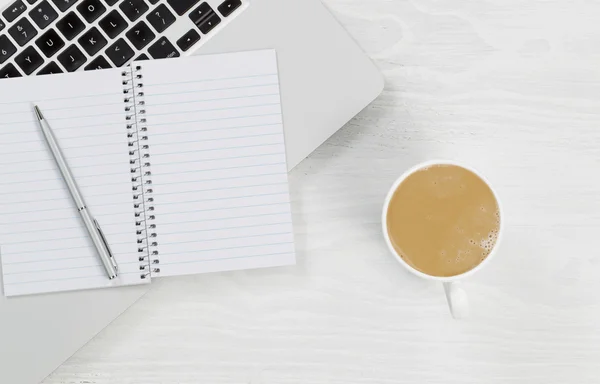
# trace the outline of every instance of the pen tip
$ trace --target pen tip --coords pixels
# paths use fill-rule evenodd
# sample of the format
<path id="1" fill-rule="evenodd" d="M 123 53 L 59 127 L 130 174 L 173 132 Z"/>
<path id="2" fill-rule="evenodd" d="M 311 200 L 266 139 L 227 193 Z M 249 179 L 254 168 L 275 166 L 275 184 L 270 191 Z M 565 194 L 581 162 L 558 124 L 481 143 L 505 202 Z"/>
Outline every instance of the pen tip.
<path id="1" fill-rule="evenodd" d="M 34 108 L 35 112 L 37 116 L 38 120 L 43 120 L 44 118 L 42 113 L 37 105 L 35 105 Z"/>

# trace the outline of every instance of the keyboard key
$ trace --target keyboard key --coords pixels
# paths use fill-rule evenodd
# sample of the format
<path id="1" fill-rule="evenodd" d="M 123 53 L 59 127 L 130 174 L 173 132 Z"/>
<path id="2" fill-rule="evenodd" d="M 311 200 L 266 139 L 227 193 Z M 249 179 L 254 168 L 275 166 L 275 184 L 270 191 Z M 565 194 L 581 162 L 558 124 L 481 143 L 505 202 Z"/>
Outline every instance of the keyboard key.
<path id="1" fill-rule="evenodd" d="M 39 0 L 27 0 L 29 4 L 33 5 L 33 4 L 37 3 L 35 2 Z"/>
<path id="2" fill-rule="evenodd" d="M 142 54 L 136 58 L 135 61 L 140 61 L 149 60 L 149 58 L 146 54 Z"/>
<path id="3" fill-rule="evenodd" d="M 23 51 L 15 57 L 15 62 L 23 71 L 26 75 L 30 75 L 32 73 L 44 63 L 44 60 L 34 47 L 30 46 Z"/>
<path id="4" fill-rule="evenodd" d="M 39 38 L 36 40 L 36 44 L 46 57 L 50 58 L 54 55 L 61 49 L 66 45 L 63 40 L 54 29 L 50 29 Z"/>
<path id="5" fill-rule="evenodd" d="M 21 46 L 23 46 L 27 43 L 34 37 L 38 34 L 38 33 L 34 26 L 26 18 L 22 18 L 8 30 L 10 34 L 17 43 Z"/>
<path id="6" fill-rule="evenodd" d="M 215 12 L 212 9 L 208 4 L 209 3 L 204 2 L 192 12 L 191 12 L 189 16 L 193 23 L 197 25 L 199 24 L 211 14 Z"/>
<path id="7" fill-rule="evenodd" d="M 203 34 L 206 34 L 210 32 L 214 27 L 218 25 L 221 21 L 220 17 L 215 13 L 212 13 L 199 24 L 197 25 Z"/>
<path id="8" fill-rule="evenodd" d="M 122 38 L 118 40 L 106 50 L 106 54 L 116 67 L 120 67 L 124 65 L 134 56 L 134 52 L 124 39 Z"/>
<path id="9" fill-rule="evenodd" d="M 118 2 L 120 0 L 105 0 L 106 3 L 110 6 L 112 6 Z"/>
<path id="10" fill-rule="evenodd" d="M 169 5 L 173 8 L 178 15 L 183 15 L 197 3 L 200 1 L 198 0 L 168 0 Z"/>
<path id="11" fill-rule="evenodd" d="M 83 65 L 87 60 L 85 55 L 75 45 L 71 45 L 64 51 L 58 55 L 58 60 L 65 68 L 69 72 L 73 72 Z"/>
<path id="12" fill-rule="evenodd" d="M 227 0 L 218 6 L 218 11 L 225 17 L 227 17 L 243 4 L 242 3 L 241 0 Z"/>
<path id="13" fill-rule="evenodd" d="M 26 5 L 20 0 L 18 0 L 13 3 L 6 9 L 2 12 L 2 14 L 9 23 L 13 21 L 19 16 L 26 10 Z"/>
<path id="14" fill-rule="evenodd" d="M 45 28 L 58 18 L 58 13 L 54 9 L 48 2 L 49 1 L 45 0 L 33 8 L 29 13 L 30 18 L 35 22 L 40 29 L 44 29 Z"/>
<path id="15" fill-rule="evenodd" d="M 142 0 L 125 0 L 118 6 L 130 21 L 134 21 L 136 20 L 149 10 L 149 6 Z"/>
<path id="16" fill-rule="evenodd" d="M 2 31 L 6 26 L 6 25 L 0 18 L 0 31 Z"/>
<path id="17" fill-rule="evenodd" d="M 196 30 L 192 29 L 177 41 L 177 44 L 181 50 L 185 52 L 186 51 L 190 48 L 197 42 L 201 39 L 200 35 Z"/>
<path id="18" fill-rule="evenodd" d="M 22 76 L 18 70 L 16 69 L 14 65 L 9 63 L 9 64 L 4 67 L 0 70 L 0 79 L 3 78 L 9 78 L 20 77 Z"/>
<path id="19" fill-rule="evenodd" d="M 92 61 L 89 65 L 84 68 L 87 71 L 94 70 L 107 69 L 112 68 L 104 56 L 98 56 L 97 58 Z"/>
<path id="20" fill-rule="evenodd" d="M 56 26 L 65 37 L 69 41 L 73 39 L 82 32 L 85 28 L 85 24 L 81 20 L 74 12 L 71 12 L 57 22 Z"/>
<path id="21" fill-rule="evenodd" d="M 78 41 L 81 46 L 90 56 L 93 56 L 108 44 L 107 40 L 102 34 L 96 27 L 92 27 L 92 28 L 82 35 L 78 40 Z"/>
<path id="22" fill-rule="evenodd" d="M 53 61 L 52 61 L 38 72 L 37 75 L 41 75 L 56 74 L 63 73 L 62 69 Z"/>
<path id="23" fill-rule="evenodd" d="M 155 5 L 153 4 L 157 4 L 159 0 L 149 0 L 150 4 Z"/>
<path id="24" fill-rule="evenodd" d="M 61 12 L 64 12 L 74 5 L 78 0 L 53 0 L 54 3 L 58 8 Z"/>
<path id="25" fill-rule="evenodd" d="M 17 49 L 12 43 L 7 36 L 3 35 L 0 35 L 0 64 L 2 64 L 12 56 L 16 53 Z"/>
<path id="26" fill-rule="evenodd" d="M 99 22 L 99 25 L 111 39 L 112 39 L 119 35 L 122 31 L 126 29 L 128 25 L 124 18 L 120 15 L 118 11 L 114 10 L 111 12 Z"/>
<path id="27" fill-rule="evenodd" d="M 106 7 L 98 0 L 85 0 L 77 6 L 77 9 L 87 22 L 91 23 L 100 17 L 104 13 L 106 12 Z"/>
<path id="28" fill-rule="evenodd" d="M 148 49 L 148 51 L 152 57 L 156 59 L 167 58 L 179 57 L 180 55 L 179 53 L 169 40 L 165 37 L 164 36 Z"/>
<path id="29" fill-rule="evenodd" d="M 129 31 L 128 31 L 126 35 L 127 37 L 137 50 L 141 50 L 151 42 L 156 36 L 144 21 L 140 22 Z"/>
<path id="30" fill-rule="evenodd" d="M 148 15 L 147 19 L 150 23 L 159 33 L 163 32 L 176 21 L 175 17 L 164 4 L 161 4 Z"/>

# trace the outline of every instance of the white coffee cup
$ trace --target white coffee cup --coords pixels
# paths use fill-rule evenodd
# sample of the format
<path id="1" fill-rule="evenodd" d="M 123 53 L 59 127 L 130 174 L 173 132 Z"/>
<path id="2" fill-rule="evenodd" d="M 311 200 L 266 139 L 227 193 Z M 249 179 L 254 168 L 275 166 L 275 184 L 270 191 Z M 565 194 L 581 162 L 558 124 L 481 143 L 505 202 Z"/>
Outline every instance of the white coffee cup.
<path id="1" fill-rule="evenodd" d="M 502 206 L 497 194 L 489 181 L 478 172 L 470 167 L 450 161 L 442 160 L 432 160 L 416 165 L 407 171 L 395 181 L 387 194 L 383 208 L 382 217 L 382 226 L 384 237 L 390 251 L 394 256 L 395 259 L 409 271 L 415 275 L 424 279 L 435 281 L 442 283 L 445 291 L 446 297 L 451 314 L 456 320 L 468 316 L 469 308 L 468 297 L 466 293 L 460 286 L 459 282 L 464 279 L 469 277 L 478 272 L 494 258 L 502 238 L 504 222 Z M 454 165 L 467 169 L 475 174 L 489 186 L 497 202 L 500 218 L 500 226 L 498 232 L 497 241 L 487 257 L 479 264 L 474 268 L 461 274 L 449 277 L 443 277 L 428 275 L 414 268 L 406 262 L 398 254 L 393 246 L 388 233 L 387 224 L 387 216 L 390 202 L 395 192 L 404 180 L 412 174 L 419 170 L 435 165 Z"/>

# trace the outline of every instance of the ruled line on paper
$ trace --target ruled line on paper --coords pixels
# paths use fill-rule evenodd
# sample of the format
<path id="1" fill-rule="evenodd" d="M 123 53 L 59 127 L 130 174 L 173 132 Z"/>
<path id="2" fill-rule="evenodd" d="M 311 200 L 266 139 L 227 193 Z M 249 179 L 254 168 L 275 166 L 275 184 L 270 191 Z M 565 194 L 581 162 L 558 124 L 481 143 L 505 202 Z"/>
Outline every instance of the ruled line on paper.
<path id="1" fill-rule="evenodd" d="M 85 246 L 81 246 L 71 247 L 63 246 L 56 248 L 47 248 L 43 251 L 65 251 L 77 249 L 90 249 L 90 245 L 83 245 Z M 40 253 L 40 250 L 35 250 L 31 251 L 15 252 L 10 253 L 10 255 L 17 255 L 35 253 Z M 110 242 L 111 246 L 119 245 L 123 245 L 130 244 L 130 242 L 126 241 L 122 242 Z M 95 249 L 93 249 L 92 252 L 94 256 L 95 257 L 96 257 L 95 253 Z M 81 237 L 81 238 L 85 238 L 86 234 Z M 59 239 L 57 240 L 61 240 L 63 239 Z"/>
<path id="2" fill-rule="evenodd" d="M 50 218 L 39 218 L 31 220 L 16 221 L 4 222 L 0 222 L 0 225 L 7 225 L 9 226 L 13 224 L 33 223 L 38 222 L 42 223 L 44 222 L 60 220 L 61 221 L 63 220 L 70 223 L 74 220 L 80 219 L 80 215 L 70 215 L 62 216 L 56 215 L 56 218 L 54 215 Z M 111 218 L 119 219 L 114 224 L 119 223 L 117 222 L 122 222 L 124 218 L 130 214 L 129 212 L 119 215 L 115 214 L 111 214 Z M 75 210 L 70 210 L 70 212 L 75 212 Z"/>
<path id="3" fill-rule="evenodd" d="M 114 93 L 105 93 L 101 94 L 89 94 L 79 95 L 76 97 L 67 97 L 45 98 L 36 98 L 36 102 L 52 101 L 52 102 L 61 100 L 62 101 L 73 100 L 77 100 L 82 98 L 93 97 L 97 97 L 95 98 L 106 96 L 110 96 L 114 97 Z M 21 100 L 17 101 L 5 102 L 0 102 L 0 105 L 17 104 L 31 104 L 32 102 L 29 96 L 28 98 Z"/>
<path id="4" fill-rule="evenodd" d="M 248 115 L 235 116 L 224 118 L 217 118 L 198 120 L 192 120 L 180 122 L 177 123 L 177 126 L 184 124 L 192 124 L 192 123 L 196 124 L 206 122 L 222 121 L 231 120 L 262 117 L 276 116 L 280 116 L 280 113 L 274 113 L 264 114 L 260 113 L 262 114 Z M 171 126 L 175 125 L 171 122 L 167 122 L 163 123 L 152 123 L 153 127 L 164 126 L 166 125 Z"/>
<path id="5" fill-rule="evenodd" d="M 28 108 L 21 110 L 15 110 L 13 109 L 9 112 L 0 112 L 0 116 L 5 116 L 13 114 L 33 114 L 30 108 Z M 93 108 L 114 105 L 118 105 L 122 106 L 123 102 L 118 103 L 99 103 L 95 105 L 78 106 L 79 109 L 86 108 Z M 63 107 L 59 108 L 44 108 L 44 112 L 49 113 L 47 112 L 68 111 L 72 111 L 74 107 Z M 77 116 L 77 118 L 81 118 L 85 116 Z"/>
<path id="6" fill-rule="evenodd" d="M 66 240 L 71 240 L 82 239 L 81 235 L 76 236 L 66 237 L 61 237 L 57 239 L 56 238 L 52 239 L 43 239 L 37 238 L 36 241 L 40 243 L 59 240 L 61 241 Z M 27 244 L 31 242 L 29 241 L 17 241 L 13 242 L 7 241 L 3 241 L 3 245 L 7 245 L 22 244 L 20 243 Z M 105 231 L 105 235 L 109 236 L 108 237 L 120 235 L 123 233 L 118 231 L 111 232 Z M 80 229 L 83 227 L 79 226 L 81 227 L 71 228 L 72 229 Z M 68 228 L 60 228 L 63 230 L 70 229 Z M 22 232 L 25 233 L 32 233 L 30 232 Z M 87 233 L 84 235 L 87 236 Z"/>
<path id="7" fill-rule="evenodd" d="M 262 97 L 275 96 L 279 96 L 279 93 L 269 93 L 267 94 L 258 94 L 239 96 L 223 98 L 217 98 L 197 99 L 184 101 L 170 102 L 161 103 L 161 106 L 172 105 L 197 104 L 195 103 L 211 102 L 229 100 L 249 99 L 253 98 Z M 145 104 L 148 105 L 153 105 L 151 104 Z"/>
<path id="8" fill-rule="evenodd" d="M 36 131 L 14 131 L 16 132 L 0 133 L 0 136 L 13 135 L 20 136 L 24 133 L 33 133 Z M 91 134 L 86 135 L 87 138 L 100 137 L 113 135 L 113 133 L 107 133 L 101 132 L 99 133 L 93 133 L 95 134 L 89 133 Z M 66 137 L 64 140 L 76 139 L 80 137 Z M 72 128 L 66 128 L 69 129 L 76 129 L 81 130 L 82 127 L 76 127 Z M 122 123 L 114 124 L 122 127 L 123 125 Z M 23 142 L 16 141 L 14 142 L 10 142 L 13 143 L 21 143 Z M 102 127 L 106 126 L 108 124 L 103 124 Z M 67 129 L 63 129 L 60 131 L 64 131 Z"/>
<path id="9" fill-rule="evenodd" d="M 89 260 L 89 258 L 87 257 L 78 256 L 76 257 L 51 258 L 44 261 L 46 261 L 51 262 L 69 260 L 75 260 L 79 259 L 80 260 Z M 23 261 L 7 263 L 8 265 L 27 264 L 38 263 L 41 261 L 37 260 L 32 260 L 34 261 Z M 64 248 L 67 250 L 78 249 L 85 248 L 83 247 L 74 247 L 70 248 Z M 126 255 L 132 257 L 134 256 L 138 258 L 139 254 L 139 253 L 135 252 L 137 253 Z"/>
<path id="10" fill-rule="evenodd" d="M 242 126 L 224 127 L 215 128 L 209 129 L 194 129 L 194 131 L 199 132 L 210 132 L 215 131 L 222 132 L 228 130 L 251 128 L 262 127 L 279 126 L 283 123 L 279 122 L 275 122 L 277 123 L 259 124 Z M 183 134 L 189 133 L 191 131 L 173 131 L 169 132 L 165 132 L 160 134 L 154 134 L 153 137 L 157 137 L 162 135 Z"/>
<path id="11" fill-rule="evenodd" d="M 0 173 L 0 176 L 8 174 L 20 174 L 32 172 L 48 172 L 53 171 L 57 169 L 56 167 L 50 167 L 48 168 L 38 169 L 30 171 L 18 172 L 19 171 L 11 172 L 6 172 Z M 31 162 L 36 162 L 41 163 L 45 165 L 47 165 L 50 160 L 52 160 L 51 158 L 47 158 L 43 160 L 35 160 Z M 80 165 L 76 166 L 69 167 L 72 169 L 78 169 L 82 168 L 84 169 L 90 166 L 88 165 Z M 114 162 L 106 162 L 103 164 L 108 165 L 119 165 L 120 163 L 121 162 L 116 162 L 112 161 Z"/>
<path id="12" fill-rule="evenodd" d="M 260 74 L 243 76 L 231 77 L 222 77 L 218 78 L 202 79 L 190 81 L 184 80 L 185 81 L 173 82 L 151 83 L 145 82 L 144 87 L 166 86 L 170 88 L 177 85 L 183 84 L 187 85 L 190 84 L 194 84 L 219 81 L 236 80 L 255 78 L 262 77 L 269 77 L 278 76 L 278 73 L 270 73 L 268 74 Z"/>
<path id="13" fill-rule="evenodd" d="M 287 194 L 287 192 L 277 192 L 279 193 L 274 193 L 258 194 L 242 196 L 233 197 L 229 197 L 224 199 L 220 198 L 215 198 L 199 200 L 191 201 L 187 201 L 183 203 L 184 204 L 189 204 L 209 201 L 230 200 L 241 199 L 245 199 L 257 197 L 277 196 L 280 195 L 282 196 Z M 163 205 L 181 205 L 183 204 L 181 203 L 166 203 Z"/>
<path id="14" fill-rule="evenodd" d="M 28 233 L 40 233 L 58 231 L 74 229 L 79 229 L 83 226 L 79 225 L 77 226 L 55 227 L 48 229 L 38 229 L 26 231 L 18 231 L 23 234 Z M 115 226 L 119 226 L 121 224 L 117 223 L 103 223 L 102 226 L 104 230 L 107 227 Z M 116 233 L 118 232 L 113 232 Z"/>
<path id="15" fill-rule="evenodd" d="M 35 271 L 37 272 L 49 272 L 58 271 L 73 270 L 89 268 L 93 268 L 102 267 L 102 264 L 97 263 L 99 264 L 88 265 L 75 267 L 58 268 L 44 269 L 39 269 Z M 4 274 L 5 276 L 18 275 L 22 275 L 27 274 L 32 272 L 28 271 L 23 271 L 21 272 L 9 272 Z M 130 264 L 132 263 L 121 263 L 118 265 L 125 265 Z M 140 264 L 138 263 L 133 263 L 138 265 Z"/>
<path id="16" fill-rule="evenodd" d="M 172 215 L 186 213 L 196 213 L 213 211 L 236 210 L 245 208 L 262 207 L 276 206 L 285 205 L 289 205 L 289 202 L 285 202 L 266 204 L 260 204 L 240 206 L 233 206 L 226 208 L 214 208 L 194 210 L 175 211 L 171 210 L 160 214 L 161 216 Z M 175 223 L 185 223 L 185 221 L 178 221 Z M 196 222 L 197 220 L 192 219 L 191 222 Z M 285 196 L 283 193 L 280 195 Z"/>
<path id="17" fill-rule="evenodd" d="M 89 115 L 77 116 L 73 116 L 57 117 L 55 116 L 50 119 L 53 121 L 62 120 L 85 119 L 89 119 L 108 116 L 122 116 L 124 112 L 120 111 L 121 112 L 110 113 L 102 115 L 97 114 Z M 30 120 L 26 120 L 13 122 L 9 121 L 7 122 L 3 122 L 4 125 L 23 124 L 28 123 L 38 123 L 34 118 Z"/>
<path id="18" fill-rule="evenodd" d="M 233 136 L 226 137 L 215 139 L 205 139 L 202 141 L 204 144 L 208 142 L 215 141 L 223 141 L 239 139 L 253 138 L 262 137 L 272 136 L 273 137 L 277 137 L 281 136 L 281 132 L 276 132 L 272 133 L 265 133 L 249 135 Z M 184 144 L 189 142 L 187 141 L 176 141 L 172 142 L 157 144 L 153 144 L 154 147 L 161 145 L 169 145 Z"/>
<path id="19" fill-rule="evenodd" d="M 160 116 L 177 115 L 193 114 L 205 112 L 222 111 L 229 111 L 233 110 L 238 111 L 242 109 L 254 108 L 263 107 L 278 106 L 280 105 L 279 101 L 271 103 L 261 103 L 252 105 L 234 106 L 219 108 L 204 109 L 204 110 L 200 109 L 188 110 L 172 112 L 166 112 L 159 114 L 148 114 L 149 118 Z"/>
<path id="20" fill-rule="evenodd" d="M 212 219 L 203 219 L 202 223 L 211 222 L 215 222 L 227 220 L 251 219 L 268 216 L 275 216 L 285 214 L 287 213 L 287 209 L 280 212 L 267 213 L 261 214 L 257 214 L 242 216 L 225 217 Z M 196 223 L 198 220 L 191 220 L 189 221 L 180 221 L 177 223 Z M 183 231 L 178 232 L 171 232 L 170 234 L 178 233 L 182 233 Z M 163 232 L 160 234 L 169 234 L 169 232 Z M 288 205 L 287 203 L 283 203 L 279 205 Z M 190 231 L 191 233 L 196 232 L 194 231 Z M 270 205 L 276 205 L 275 203 Z M 244 228 L 243 226 L 238 228 Z M 169 224 L 165 224 L 165 226 L 167 225 Z M 219 229 L 214 229 L 217 230 Z"/>
<path id="21" fill-rule="evenodd" d="M 215 231 L 221 231 L 235 229 L 258 228 L 256 227 L 267 226 L 285 224 L 291 224 L 291 221 L 288 220 L 284 221 L 270 222 L 268 221 L 257 224 L 231 226 L 213 227 L 201 229 L 186 230 L 174 231 L 175 232 L 162 231 L 161 235 L 181 234 L 190 233 L 206 232 Z M 210 220 L 202 221 L 202 223 L 209 222 L 246 219 L 253 219 L 259 217 L 264 218 L 268 216 L 280 216 L 285 214 L 285 212 L 281 212 L 281 213 L 265 215 L 255 215 L 243 217 L 233 218 L 226 218 L 215 220 Z"/>
<path id="22" fill-rule="evenodd" d="M 0 162 L 0 166 L 5 165 L 9 165 L 20 164 L 30 162 L 35 162 L 45 160 L 43 161 L 49 162 L 53 160 L 51 156 L 51 155 L 44 159 L 43 159 L 28 161 L 22 161 L 4 162 Z M 112 156 L 121 154 L 121 152 L 106 152 L 108 153 L 104 153 L 96 154 L 95 157 L 108 156 Z M 71 160 L 78 159 L 89 158 L 89 156 L 70 156 L 69 159 Z"/>
<path id="23" fill-rule="evenodd" d="M 84 145 L 77 145 L 76 148 L 78 149 L 82 148 L 101 147 L 106 147 L 111 145 L 112 144 L 120 144 L 123 142 L 114 141 L 116 142 L 111 142 L 98 144 Z M 6 155 L 13 155 L 27 153 L 37 153 L 42 150 L 47 150 L 44 148 L 39 148 L 34 150 L 24 151 L 7 152 L 1 151 Z M 19 144 L 29 144 L 32 142 L 23 142 Z M 11 147 L 13 143 L 11 143 Z M 37 122 L 34 123 L 37 124 Z"/>
<path id="24" fill-rule="evenodd" d="M 255 248 L 270 246 L 290 245 L 294 243 L 291 241 L 284 241 L 286 242 L 264 243 L 265 244 L 249 245 L 232 247 L 220 248 L 215 248 L 198 250 L 187 252 L 181 252 L 177 255 L 194 254 L 206 252 L 223 251 L 236 249 Z M 255 255 L 247 255 L 250 257 L 257 256 Z M 169 254 L 167 253 L 163 256 L 168 256 Z M 165 262 L 164 264 L 168 264 L 170 262 Z M 173 254 L 172 256 L 176 256 L 177 254 Z M 160 265 L 163 265 L 162 261 Z M 171 262 L 173 264 L 176 262 Z"/>
<path id="25" fill-rule="evenodd" d="M 234 257 L 227 257 L 211 259 L 195 260 L 191 261 L 175 262 L 170 263 L 168 262 L 162 263 L 162 265 L 168 265 L 185 264 L 196 263 L 219 262 L 227 260 L 247 259 L 252 258 L 268 257 L 272 256 L 287 255 L 293 255 L 292 250 L 287 252 L 283 252 L 267 254 L 248 255 L 244 256 Z M 165 255 L 166 259 L 170 255 Z"/>
<path id="26" fill-rule="evenodd" d="M 83 276 L 69 277 L 49 279 L 37 280 L 21 282 L 4 282 L 5 285 L 14 285 L 35 284 L 60 281 L 68 280 L 87 279 L 95 277 L 105 277 L 105 274 L 96 274 L 94 275 L 87 275 Z M 123 272 L 119 273 L 119 276 L 134 275 L 140 276 L 140 271 L 136 272 L 126 272 L 128 273 Z"/>
<path id="27" fill-rule="evenodd" d="M 202 162 L 215 161 L 225 160 L 238 159 L 242 159 L 253 158 L 261 156 L 279 155 L 283 155 L 286 153 L 281 151 L 276 152 L 268 153 L 263 153 L 259 155 L 254 154 L 241 156 L 224 157 L 218 158 L 207 158 L 199 159 L 192 161 L 181 160 L 177 162 L 169 162 L 169 164 L 190 164 Z M 164 154 L 168 156 L 172 154 Z M 153 155 L 156 156 L 161 156 L 159 155 Z"/>

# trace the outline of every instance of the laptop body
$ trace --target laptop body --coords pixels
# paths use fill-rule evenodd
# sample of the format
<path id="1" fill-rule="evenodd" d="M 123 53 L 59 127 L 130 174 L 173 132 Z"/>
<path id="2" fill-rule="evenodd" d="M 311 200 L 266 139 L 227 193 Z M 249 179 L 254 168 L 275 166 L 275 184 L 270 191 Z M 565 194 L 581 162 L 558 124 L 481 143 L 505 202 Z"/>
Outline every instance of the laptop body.
<path id="1" fill-rule="evenodd" d="M 202 54 L 272 48 L 277 49 L 288 163 L 290 170 L 366 106 L 381 92 L 383 85 L 381 74 L 319 0 L 250 0 L 248 6 L 234 20 L 203 44 L 194 54 Z M 150 287 L 136 286 L 132 287 L 10 298 L 0 296 L 0 383 L 25 384 L 40 382 L 55 369 L 142 296 Z M 0 0 L 0 9 L 15 1 Z"/>
<path id="2" fill-rule="evenodd" d="M 233 22 L 199 49 L 198 54 L 228 52 L 270 48 L 276 48 L 278 59 L 288 167 L 293 168 L 377 97 L 383 89 L 383 78 L 379 70 L 319 0 L 252 0 L 250 6 Z"/>

